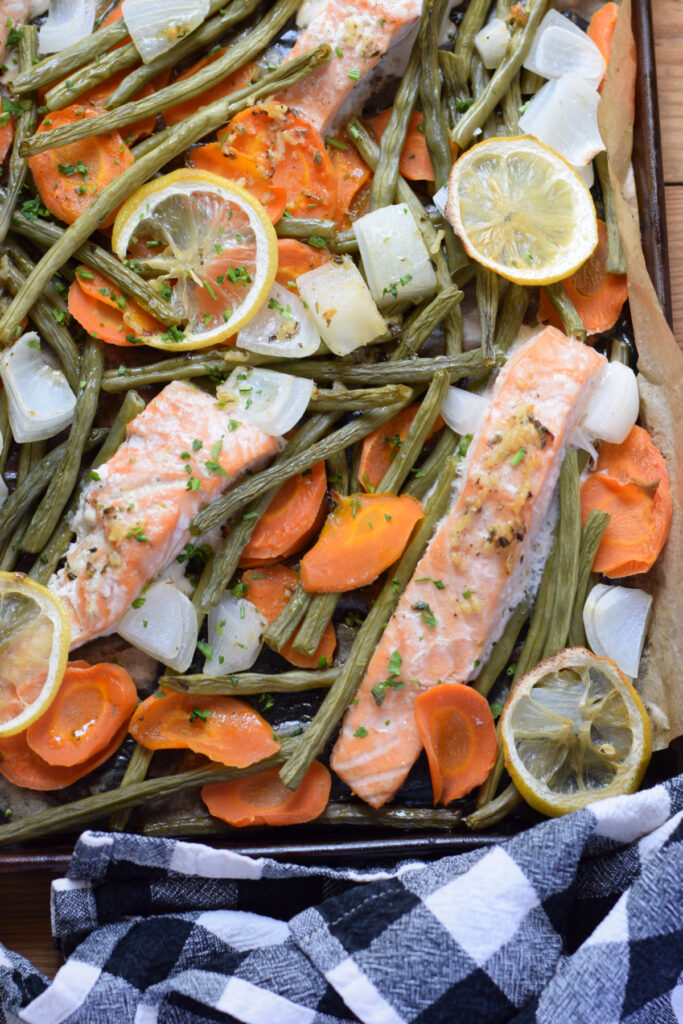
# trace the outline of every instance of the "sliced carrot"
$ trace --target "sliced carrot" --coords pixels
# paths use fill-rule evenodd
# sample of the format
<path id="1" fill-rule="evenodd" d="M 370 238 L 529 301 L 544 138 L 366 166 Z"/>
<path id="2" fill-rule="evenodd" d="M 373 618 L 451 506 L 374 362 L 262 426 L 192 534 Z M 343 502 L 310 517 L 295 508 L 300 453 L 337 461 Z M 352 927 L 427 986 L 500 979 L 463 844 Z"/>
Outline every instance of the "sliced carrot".
<path id="1" fill-rule="evenodd" d="M 331 785 L 331 775 L 327 768 L 318 761 L 313 761 L 300 785 L 293 791 L 284 786 L 279 777 L 279 768 L 268 769 L 245 778 L 223 783 L 214 783 L 203 786 L 201 796 L 211 815 L 220 819 L 237 828 L 258 825 L 284 826 L 309 822 L 320 816 L 327 806 Z"/>
<path id="2" fill-rule="evenodd" d="M 14 118 L 10 115 L 5 123 L 0 125 L 0 164 L 4 161 L 12 145 L 14 138 Z"/>
<path id="3" fill-rule="evenodd" d="M 351 590 L 370 584 L 400 557 L 407 544 L 415 525 L 423 516 L 422 504 L 410 495 L 360 493 L 343 498 L 328 517 L 317 542 L 303 557 L 301 563 L 301 578 L 305 591 L 313 593 L 337 593 Z"/>
<path id="4" fill-rule="evenodd" d="M 588 36 L 597 45 L 607 65 L 610 58 L 613 39 L 620 7 L 615 3 L 609 2 L 593 14 L 587 32 Z"/>
<path id="5" fill-rule="evenodd" d="M 494 721 L 486 698 L 469 686 L 454 683 L 437 685 L 425 691 L 417 698 L 414 708 L 416 726 L 427 755 L 432 783 L 434 803 L 446 805 L 455 799 L 460 798 L 485 781 L 497 759 L 498 743 Z"/>
<path id="6" fill-rule="evenodd" d="M 28 163 L 41 198 L 48 210 L 66 223 L 73 223 L 79 215 L 108 184 L 132 165 L 134 158 L 118 132 L 113 131 L 102 135 L 90 137 L 68 145 L 48 150 L 29 158 Z M 41 123 L 37 132 L 47 131 L 77 122 L 100 113 L 96 108 L 79 105 L 52 112 Z M 115 215 L 115 211 L 102 223 L 106 227 L 113 222 Z"/>
<path id="7" fill-rule="evenodd" d="M 28 746 L 49 765 L 70 767 L 81 764 L 95 756 L 108 746 L 114 736 L 129 719 L 138 702 L 137 690 L 129 674 L 121 667 L 110 663 L 68 665 L 58 691 L 48 710 L 27 729 L 26 736 Z"/>
<path id="8" fill-rule="evenodd" d="M 273 622 L 288 604 L 299 582 L 299 577 L 293 569 L 282 565 L 247 570 L 242 575 L 241 580 L 246 586 L 245 597 L 257 607 L 269 623 Z M 333 624 L 329 622 L 318 647 L 313 655 L 305 655 L 294 650 L 292 645 L 296 635 L 278 652 L 292 664 L 301 668 L 317 668 L 331 665 L 336 645 L 336 636 Z"/>
<path id="9" fill-rule="evenodd" d="M 325 511 L 324 501 L 327 487 L 325 461 L 316 464 L 308 471 L 290 478 L 280 487 L 266 512 L 257 525 L 248 544 L 244 548 L 238 567 L 245 567 L 269 565 L 287 558 L 303 549 L 318 532 L 324 519 Z"/>
<path id="10" fill-rule="evenodd" d="M 354 147 L 344 139 L 327 139 L 328 151 L 336 172 L 337 184 L 337 204 L 334 218 L 339 228 L 345 226 L 354 199 L 361 188 L 370 180 L 371 170 Z"/>
<path id="11" fill-rule="evenodd" d="M 277 223 L 283 215 L 287 201 L 287 194 L 285 188 L 273 185 L 266 169 L 260 166 L 248 156 L 237 152 L 225 154 L 217 143 L 211 143 L 189 151 L 187 158 L 188 165 L 215 173 L 244 187 L 265 207 L 269 217 L 273 223 Z"/>
<path id="12" fill-rule="evenodd" d="M 145 336 L 163 330 L 163 326 L 132 299 L 125 297 L 119 289 L 100 273 L 84 266 L 78 266 L 76 276 L 69 289 L 68 306 L 70 314 L 90 335 L 109 343 L 123 347 L 144 342 Z"/>
<path id="13" fill-rule="evenodd" d="M 170 126 L 178 123 L 196 112 L 202 107 L 246 87 L 251 80 L 255 65 L 249 62 L 223 78 L 213 86 L 200 94 L 163 111 L 164 122 Z M 186 79 L 218 59 L 225 53 L 225 48 L 221 48 L 213 53 L 202 58 L 173 81 L 178 82 Z"/>
<path id="14" fill-rule="evenodd" d="M 592 255 L 572 276 L 562 282 L 567 293 L 577 310 L 589 335 L 598 334 L 610 330 L 616 322 L 628 297 L 627 275 L 608 273 L 606 268 L 607 252 L 607 238 L 606 227 L 602 221 L 598 221 L 598 243 Z M 560 318 L 548 299 L 545 291 L 541 288 L 538 319 L 562 330 Z"/>
<path id="15" fill-rule="evenodd" d="M 319 133 L 309 122 L 292 110 L 280 104 L 271 102 L 266 104 L 247 108 L 234 117 L 218 137 L 219 144 L 228 155 L 232 152 L 243 154 L 268 171 L 272 185 L 285 188 L 287 197 L 286 212 L 295 217 L 331 218 L 335 216 L 337 200 L 337 183 L 335 170 Z"/>
<path id="16" fill-rule="evenodd" d="M 382 427 L 367 435 L 362 444 L 358 472 L 359 481 L 364 490 L 373 491 L 378 487 L 397 454 L 420 407 L 420 403 L 415 403 L 400 411 Z M 438 416 L 427 438 L 428 440 L 444 427 L 444 421 Z"/>
<path id="17" fill-rule="evenodd" d="M 299 276 L 328 262 L 332 257 L 328 250 L 321 250 L 294 239 L 278 239 L 278 270 L 275 279 L 283 286 L 296 291 L 296 281 Z"/>
<path id="18" fill-rule="evenodd" d="M 401 154 L 399 164 L 399 170 L 402 176 L 410 180 L 417 180 L 434 181 L 434 171 L 422 127 L 424 119 L 421 112 L 414 110 L 409 120 L 406 138 Z M 372 118 L 369 124 L 379 144 L 385 131 L 393 108 L 389 108 Z"/>
<path id="19" fill-rule="evenodd" d="M 167 691 L 158 691 L 138 706 L 130 722 L 129 731 L 136 741 L 149 749 L 190 749 L 215 761 L 234 767 L 245 767 L 269 756 L 279 750 L 279 743 L 274 737 L 272 727 L 249 705 L 243 701 L 227 696 L 208 697 Z"/>
<path id="20" fill-rule="evenodd" d="M 619 578 L 648 571 L 652 567 L 664 545 L 670 529 L 673 507 L 669 478 L 665 460 L 643 428 L 634 426 L 625 441 L 619 445 L 601 442 L 596 469 L 581 486 L 581 512 L 583 523 L 593 508 L 608 512 L 611 517 L 598 549 L 593 569 L 611 578 Z"/>
<path id="21" fill-rule="evenodd" d="M 85 762 L 70 767 L 50 765 L 35 753 L 28 744 L 26 731 L 4 739 L 0 739 L 0 773 L 13 784 L 24 788 L 39 791 L 48 791 L 64 789 L 90 773 L 111 757 L 120 747 L 128 732 L 128 726 L 125 722 L 104 749 Z"/>

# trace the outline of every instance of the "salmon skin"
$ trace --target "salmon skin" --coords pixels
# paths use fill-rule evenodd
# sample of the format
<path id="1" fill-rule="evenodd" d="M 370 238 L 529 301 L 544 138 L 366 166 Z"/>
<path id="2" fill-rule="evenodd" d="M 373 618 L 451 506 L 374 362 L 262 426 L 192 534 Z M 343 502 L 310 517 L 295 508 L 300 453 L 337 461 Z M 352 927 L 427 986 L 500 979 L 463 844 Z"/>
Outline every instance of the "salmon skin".
<path id="1" fill-rule="evenodd" d="M 190 540 L 189 525 L 199 508 L 233 485 L 246 470 L 258 468 L 279 450 L 281 441 L 246 423 L 239 423 L 209 395 L 190 384 L 175 381 L 164 388 L 127 427 L 127 439 L 108 462 L 98 468 L 83 495 L 72 524 L 77 538 L 67 552 L 65 567 L 54 576 L 48 585 L 65 601 L 71 624 L 73 648 L 111 629 L 145 585 L 174 560 Z"/>
<path id="2" fill-rule="evenodd" d="M 323 134 L 328 130 L 359 80 L 373 68 L 383 54 L 406 35 L 417 22 L 422 13 L 422 0 L 330 0 L 301 35 L 288 56 L 287 60 L 322 44 L 329 44 L 332 49 L 332 57 L 303 81 L 276 95 L 275 99 L 297 110 Z"/>
<path id="3" fill-rule="evenodd" d="M 399 789 L 422 748 L 414 720 L 414 702 L 422 691 L 441 682 L 466 683 L 474 678 L 503 629 L 510 613 L 530 584 L 533 545 L 548 515 L 568 435 L 578 421 L 597 371 L 604 365 L 604 357 L 549 326 L 520 347 L 501 372 L 492 389 L 489 411 L 471 448 L 450 512 L 437 528 L 383 634 L 352 705 L 348 708 L 330 765 L 361 799 L 378 808 Z"/>

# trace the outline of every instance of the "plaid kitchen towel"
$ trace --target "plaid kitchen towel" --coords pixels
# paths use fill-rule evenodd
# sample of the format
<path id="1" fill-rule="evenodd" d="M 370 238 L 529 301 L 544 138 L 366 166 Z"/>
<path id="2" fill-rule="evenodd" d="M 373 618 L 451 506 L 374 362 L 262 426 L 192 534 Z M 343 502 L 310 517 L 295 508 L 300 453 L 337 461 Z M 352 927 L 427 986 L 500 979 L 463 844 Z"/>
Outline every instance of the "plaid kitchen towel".
<path id="1" fill-rule="evenodd" d="M 53 886 L 53 931 L 68 960 L 51 983 L 21 957 L 0 947 L 0 1001 L 6 1021 L 38 1024 L 204 1024 L 215 1021 L 231 1024 L 456 1024 L 506 1022 L 521 1024 L 663 1024 L 683 1021 L 683 776 L 643 792 L 600 802 L 580 812 L 543 823 L 503 843 L 429 863 L 403 862 L 389 870 L 354 870 L 286 865 L 183 842 L 86 831 L 79 841 L 68 874 Z"/>

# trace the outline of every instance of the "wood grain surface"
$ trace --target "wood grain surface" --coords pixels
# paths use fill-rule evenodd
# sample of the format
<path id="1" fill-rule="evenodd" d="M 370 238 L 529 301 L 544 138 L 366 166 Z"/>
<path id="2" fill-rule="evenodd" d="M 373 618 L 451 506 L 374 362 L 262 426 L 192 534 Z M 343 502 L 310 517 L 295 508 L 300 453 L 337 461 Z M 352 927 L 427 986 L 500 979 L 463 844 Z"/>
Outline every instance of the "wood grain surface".
<path id="1" fill-rule="evenodd" d="M 680 100 L 683 90 L 683 0 L 651 0 L 654 20 L 658 69 L 660 114 L 663 137 L 663 156 L 666 191 L 670 264 L 674 314 L 674 331 L 679 342 L 683 347 L 683 105 Z M 10 948 L 30 958 L 39 969 L 52 976 L 62 961 L 52 944 L 49 909 L 50 874 L 45 872 L 0 874 L 0 941 Z"/>

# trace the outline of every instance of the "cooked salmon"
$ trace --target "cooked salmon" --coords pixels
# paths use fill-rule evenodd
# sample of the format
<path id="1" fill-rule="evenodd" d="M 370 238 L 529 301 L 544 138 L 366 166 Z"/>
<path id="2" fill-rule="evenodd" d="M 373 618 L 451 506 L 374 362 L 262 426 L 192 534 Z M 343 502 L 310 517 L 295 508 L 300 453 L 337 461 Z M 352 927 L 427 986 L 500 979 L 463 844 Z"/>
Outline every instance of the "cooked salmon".
<path id="1" fill-rule="evenodd" d="M 493 387 L 489 410 L 471 449 L 449 513 L 440 523 L 381 638 L 353 704 L 348 708 L 330 765 L 361 799 L 379 808 L 399 789 L 422 748 L 414 720 L 413 704 L 420 692 L 441 682 L 465 683 L 473 679 L 505 625 L 509 613 L 529 585 L 532 546 L 547 517 L 568 436 L 581 413 L 594 376 L 605 360 L 589 347 L 568 339 L 550 326 L 522 345 L 506 364 Z"/>
<path id="2" fill-rule="evenodd" d="M 96 470 L 82 498 L 73 523 L 76 539 L 67 552 L 65 567 L 52 578 L 49 585 L 65 600 L 71 623 L 73 648 L 113 626 L 146 584 L 172 562 L 190 540 L 189 525 L 199 508 L 235 483 L 247 470 L 257 468 L 279 451 L 280 441 L 245 423 L 239 423 L 209 395 L 190 384 L 176 381 L 166 386 L 128 426 L 127 439 L 108 462 Z"/>
<path id="3" fill-rule="evenodd" d="M 408 33 L 420 17 L 422 9 L 422 0 L 347 0 L 343 3 L 330 0 L 300 36 L 287 59 L 323 44 L 329 44 L 332 49 L 332 58 L 303 80 L 277 95 L 275 99 L 299 110 L 323 135 L 335 120 L 357 82 L 372 69 L 384 53 Z"/>

